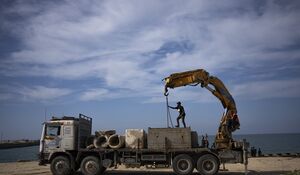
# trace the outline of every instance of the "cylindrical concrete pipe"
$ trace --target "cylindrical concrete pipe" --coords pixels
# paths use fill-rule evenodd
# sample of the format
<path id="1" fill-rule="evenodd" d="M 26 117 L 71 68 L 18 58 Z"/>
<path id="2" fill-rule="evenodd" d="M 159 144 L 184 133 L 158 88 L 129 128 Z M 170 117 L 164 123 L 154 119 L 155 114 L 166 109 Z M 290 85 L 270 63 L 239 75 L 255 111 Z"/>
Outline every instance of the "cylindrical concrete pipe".
<path id="1" fill-rule="evenodd" d="M 98 148 L 106 148 L 108 145 L 108 137 L 104 135 L 102 135 L 97 137 L 93 140 L 95 141 L 93 142 L 95 147 Z"/>
<path id="2" fill-rule="evenodd" d="M 111 135 L 108 140 L 108 144 L 110 148 L 117 149 L 123 147 L 124 147 L 125 143 L 125 136 L 120 136 L 117 134 L 113 134 L 115 135 Z"/>

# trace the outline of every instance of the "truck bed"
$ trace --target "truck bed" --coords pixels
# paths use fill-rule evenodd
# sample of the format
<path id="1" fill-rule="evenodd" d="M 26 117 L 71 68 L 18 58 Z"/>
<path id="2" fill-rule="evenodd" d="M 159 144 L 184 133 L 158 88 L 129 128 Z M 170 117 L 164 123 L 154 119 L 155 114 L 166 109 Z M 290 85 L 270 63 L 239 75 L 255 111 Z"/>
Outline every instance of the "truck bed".
<path id="1" fill-rule="evenodd" d="M 207 148 L 203 148 L 199 147 L 200 148 L 182 148 L 164 149 L 151 149 L 145 148 L 141 149 L 123 148 L 116 149 L 106 148 L 92 148 L 94 149 L 83 148 L 78 151 L 82 152 L 115 152 L 113 151 L 122 152 L 131 152 L 148 153 L 153 153 L 157 152 L 164 153 L 181 152 L 214 152 L 214 150 Z"/>

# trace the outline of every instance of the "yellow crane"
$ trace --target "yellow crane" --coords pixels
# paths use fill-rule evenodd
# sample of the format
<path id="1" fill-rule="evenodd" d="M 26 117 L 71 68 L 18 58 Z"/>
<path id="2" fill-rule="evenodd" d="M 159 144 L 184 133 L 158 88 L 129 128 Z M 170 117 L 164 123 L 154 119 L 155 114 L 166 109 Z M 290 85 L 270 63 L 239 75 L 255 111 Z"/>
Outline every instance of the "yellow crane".
<path id="1" fill-rule="evenodd" d="M 228 90 L 220 79 L 214 76 L 209 75 L 209 73 L 203 69 L 197 69 L 197 70 L 175 73 L 172 74 L 168 77 L 164 78 L 165 84 L 165 90 L 164 95 L 167 96 L 169 95 L 168 90 L 169 88 L 173 89 L 174 88 L 190 85 L 195 86 L 199 84 L 202 88 L 206 88 L 208 90 L 216 97 L 220 100 L 225 111 L 222 116 L 216 137 L 215 138 L 215 149 L 232 149 L 235 147 L 235 143 L 232 138 L 232 134 L 237 128 L 238 130 L 240 125 L 239 120 L 237 114 L 237 110 L 235 102 L 232 96 Z"/>

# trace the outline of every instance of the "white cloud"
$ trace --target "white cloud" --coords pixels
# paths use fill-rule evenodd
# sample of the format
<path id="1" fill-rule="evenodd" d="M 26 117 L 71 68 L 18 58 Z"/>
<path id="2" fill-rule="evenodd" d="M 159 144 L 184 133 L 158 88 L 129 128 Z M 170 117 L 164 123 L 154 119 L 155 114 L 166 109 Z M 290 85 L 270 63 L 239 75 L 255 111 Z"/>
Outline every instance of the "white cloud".
<path id="1" fill-rule="evenodd" d="M 30 88 L 28 87 L 24 87 L 19 89 L 18 92 L 19 93 L 23 95 L 24 100 L 49 100 L 57 98 L 70 94 L 72 91 L 68 89 L 62 88 L 53 88 L 42 86 L 35 86 Z"/>
<path id="2" fill-rule="evenodd" d="M 83 93 L 80 97 L 80 99 L 84 101 L 88 101 L 95 100 L 100 101 L 106 98 L 109 93 L 110 92 L 106 89 L 91 89 Z"/>
<path id="3" fill-rule="evenodd" d="M 276 80 L 260 81 L 256 81 L 234 86 L 233 91 L 232 91 L 235 95 L 236 97 L 250 99 L 256 99 L 277 98 L 282 98 L 280 97 L 289 98 L 296 98 L 300 97 L 299 89 L 300 85 L 300 79 L 293 79 L 289 80 Z"/>
<path id="4" fill-rule="evenodd" d="M 20 3 L 13 9 L 5 13 L 33 14 L 31 17 L 27 17 L 20 23 L 11 22 L 12 32 L 18 36 L 22 43 L 22 48 L 12 53 L 10 59 L 0 65 L 0 73 L 7 76 L 22 77 L 40 76 L 74 80 L 89 78 L 99 79 L 103 83 L 100 87 L 88 87 L 79 98 L 83 100 L 93 100 L 108 98 L 107 93 L 113 94 L 115 98 L 138 95 L 149 98 L 144 101 L 161 101 L 163 84 L 160 80 L 174 72 L 203 68 L 214 74 L 224 73 L 229 68 L 235 67 L 239 68 L 244 66 L 249 72 L 258 65 L 271 65 L 276 62 L 286 62 L 298 60 L 300 56 L 299 49 L 291 51 L 283 50 L 299 41 L 300 35 L 299 10 L 294 10 L 292 3 L 282 7 L 272 0 L 256 9 L 257 4 L 249 1 L 245 2 L 234 1 L 223 3 L 216 1 L 197 1 L 179 2 L 169 1 L 165 2 L 157 1 L 67 1 L 63 3 L 53 3 L 31 6 L 25 3 Z M 171 41 L 188 41 L 195 46 L 190 52 L 184 53 L 179 51 L 170 53 L 157 58 L 149 56 L 163 45 Z M 27 96 L 31 98 L 49 99 L 56 94 L 54 89 L 35 87 L 36 92 L 28 90 Z M 182 89 L 180 98 L 192 99 L 198 92 Z M 236 89 L 237 93 L 247 95 L 255 92 L 245 91 L 245 86 L 238 85 Z M 63 95 L 71 93 L 66 89 L 57 90 Z M 267 89 L 256 92 L 268 94 Z M 42 95 L 41 91 L 47 91 L 49 95 Z M 277 80 L 279 85 L 282 80 Z M 110 88 L 115 90 L 111 93 Z"/>
<path id="5" fill-rule="evenodd" d="M 204 88 L 199 87 L 201 86 L 197 86 L 195 87 L 191 87 L 189 88 L 185 87 L 174 89 L 169 89 L 169 94 L 168 98 L 169 102 L 186 101 L 191 101 L 203 103 L 209 103 L 218 101 L 209 91 Z M 166 100 L 165 96 L 163 96 L 163 92 L 161 90 L 161 92 L 154 95 L 150 97 L 145 101 L 143 102 L 148 103 L 152 103 L 165 102 Z"/>

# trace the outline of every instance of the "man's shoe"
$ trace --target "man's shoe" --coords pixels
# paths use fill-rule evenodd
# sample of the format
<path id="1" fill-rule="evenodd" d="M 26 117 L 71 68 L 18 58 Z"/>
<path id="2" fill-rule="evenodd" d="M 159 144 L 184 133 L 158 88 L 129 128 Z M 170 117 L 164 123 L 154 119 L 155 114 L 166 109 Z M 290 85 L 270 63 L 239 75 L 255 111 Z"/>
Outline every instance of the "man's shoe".
<path id="1" fill-rule="evenodd" d="M 178 128 L 180 126 L 178 125 L 174 126 Z"/>

